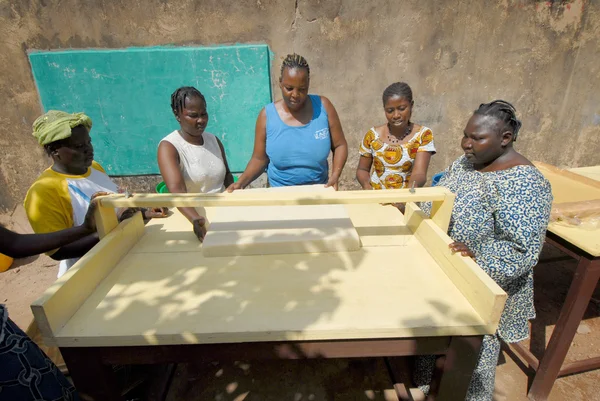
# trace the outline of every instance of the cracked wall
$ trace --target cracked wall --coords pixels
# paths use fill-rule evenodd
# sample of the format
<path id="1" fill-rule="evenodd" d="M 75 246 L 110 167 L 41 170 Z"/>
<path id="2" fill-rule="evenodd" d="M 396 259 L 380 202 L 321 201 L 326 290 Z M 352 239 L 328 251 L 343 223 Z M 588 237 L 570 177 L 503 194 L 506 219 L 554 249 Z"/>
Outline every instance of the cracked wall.
<path id="1" fill-rule="evenodd" d="M 432 127 L 439 153 L 432 159 L 430 173 L 438 172 L 460 154 L 459 141 L 465 124 L 472 110 L 482 102 L 502 98 L 515 103 L 524 124 L 516 147 L 528 157 L 561 166 L 579 166 L 600 164 L 600 91 L 598 87 L 600 80 L 600 0 L 549 1 L 513 0 L 451 2 L 431 0 L 387 1 L 323 0 L 183 1 L 175 3 L 162 0 L 101 1 L 67 0 L 0 0 L 0 95 L 4 100 L 0 121 L 0 209 L 10 209 L 21 202 L 28 187 L 49 162 L 31 135 L 31 124 L 42 111 L 26 55 L 29 49 L 47 50 L 70 48 L 119 48 L 131 46 L 178 45 L 206 45 L 240 43 L 267 43 L 275 55 L 272 67 L 272 81 L 276 84 L 281 60 L 287 53 L 298 52 L 307 58 L 311 66 L 311 92 L 329 97 L 337 109 L 350 145 L 350 155 L 341 182 L 343 188 L 357 188 L 354 178 L 359 140 L 370 127 L 385 122 L 380 100 L 383 89 L 393 81 L 404 80 L 412 86 L 415 96 L 414 121 Z M 150 190 L 157 177 L 123 179 L 131 190 Z M 280 98 L 278 88 L 273 86 L 275 97 Z"/>

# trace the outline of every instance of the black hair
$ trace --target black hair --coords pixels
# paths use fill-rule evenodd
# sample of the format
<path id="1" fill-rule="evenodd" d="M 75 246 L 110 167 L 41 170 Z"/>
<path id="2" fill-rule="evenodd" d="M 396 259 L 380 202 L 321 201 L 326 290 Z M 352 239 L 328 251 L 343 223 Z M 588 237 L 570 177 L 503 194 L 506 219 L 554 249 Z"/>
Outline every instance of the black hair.
<path id="1" fill-rule="evenodd" d="M 197 89 L 193 87 L 189 86 L 185 86 L 177 89 L 171 96 L 171 107 L 173 112 L 176 117 L 181 113 L 185 106 L 185 100 L 188 98 L 199 97 L 203 102 L 206 107 L 206 102 L 205 98 L 201 92 Z"/>
<path id="2" fill-rule="evenodd" d="M 384 105 L 389 98 L 397 96 L 397 97 L 406 98 L 411 104 L 413 101 L 413 96 L 412 91 L 410 87 L 407 83 L 401 82 L 397 82 L 388 86 L 384 91 L 382 96 L 382 100 Z"/>
<path id="3" fill-rule="evenodd" d="M 55 141 L 45 145 L 43 145 L 44 150 L 47 155 L 51 157 L 53 152 L 61 147 L 62 147 L 62 140 L 58 140 L 60 141 Z"/>
<path id="4" fill-rule="evenodd" d="M 515 141 L 518 135 L 518 133 L 522 125 L 521 121 L 516 118 L 516 110 L 512 104 L 503 100 L 494 100 L 493 102 L 480 104 L 479 108 L 473 114 L 493 117 L 504 123 L 502 130 L 508 128 L 512 131 L 513 141 Z"/>
<path id="5" fill-rule="evenodd" d="M 304 57 L 295 53 L 291 54 L 288 54 L 284 60 L 281 67 L 281 78 L 285 68 L 294 69 L 305 69 L 307 72 L 307 76 L 310 77 L 310 68 L 308 63 Z"/>

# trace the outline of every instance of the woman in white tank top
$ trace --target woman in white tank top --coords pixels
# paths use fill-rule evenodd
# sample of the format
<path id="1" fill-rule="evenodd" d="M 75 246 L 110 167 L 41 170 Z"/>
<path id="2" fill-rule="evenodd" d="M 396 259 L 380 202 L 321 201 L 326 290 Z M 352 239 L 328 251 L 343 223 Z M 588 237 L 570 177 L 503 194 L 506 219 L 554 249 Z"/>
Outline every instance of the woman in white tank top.
<path id="1" fill-rule="evenodd" d="M 171 97 L 171 104 L 172 110 L 180 126 L 179 130 L 174 131 L 161 140 L 158 149 L 158 162 L 161 174 L 170 193 L 215 193 L 222 192 L 228 186 L 233 183 L 233 177 L 228 166 L 223 145 L 217 137 L 205 131 L 209 119 L 204 96 L 194 87 L 181 87 L 174 92 Z M 194 208 L 177 208 L 193 225 L 195 233 L 201 241 L 206 233 L 205 224 L 205 218 Z"/>

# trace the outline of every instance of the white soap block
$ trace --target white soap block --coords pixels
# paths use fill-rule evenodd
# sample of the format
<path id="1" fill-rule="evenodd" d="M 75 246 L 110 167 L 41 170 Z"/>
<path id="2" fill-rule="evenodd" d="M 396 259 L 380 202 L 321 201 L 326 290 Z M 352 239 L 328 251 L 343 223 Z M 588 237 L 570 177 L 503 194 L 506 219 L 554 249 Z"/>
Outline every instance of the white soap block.
<path id="1" fill-rule="evenodd" d="M 216 207 L 211 217 L 209 229 L 202 246 L 204 256 L 211 257 L 242 255 L 286 254 L 295 253 L 311 253 L 353 251 L 360 249 L 360 240 L 344 205 L 313 205 L 309 206 L 269 206 L 247 207 Z M 330 190 L 320 186 L 310 186 L 261 189 L 256 191 L 315 191 Z"/>

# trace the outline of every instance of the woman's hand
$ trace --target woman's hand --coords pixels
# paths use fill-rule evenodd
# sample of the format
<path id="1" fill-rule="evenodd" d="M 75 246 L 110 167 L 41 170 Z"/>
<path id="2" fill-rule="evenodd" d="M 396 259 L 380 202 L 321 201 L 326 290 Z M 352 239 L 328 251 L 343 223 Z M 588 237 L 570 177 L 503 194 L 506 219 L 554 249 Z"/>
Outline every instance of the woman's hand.
<path id="1" fill-rule="evenodd" d="M 239 181 L 237 182 L 235 182 L 227 187 L 226 191 L 229 193 L 233 192 L 234 190 L 238 190 L 243 189 L 243 188 Z"/>
<path id="2" fill-rule="evenodd" d="M 117 210 L 117 217 L 119 222 L 121 222 L 125 220 L 134 216 L 136 212 L 140 211 L 142 209 L 138 208 L 121 208 Z"/>
<path id="3" fill-rule="evenodd" d="M 396 207 L 403 215 L 405 211 L 405 203 L 383 203 L 380 205 L 385 206 L 391 206 Z"/>
<path id="4" fill-rule="evenodd" d="M 164 207 L 160 207 L 158 208 L 146 208 L 142 209 L 144 217 L 144 219 L 148 220 L 152 218 L 163 218 L 167 217 L 168 208 Z"/>
<path id="5" fill-rule="evenodd" d="M 329 179 L 327 183 L 326 182 L 325 187 L 333 187 L 337 192 L 338 188 L 338 185 L 339 175 L 332 175 Z"/>
<path id="6" fill-rule="evenodd" d="M 448 245 L 451 250 L 453 255 L 454 254 L 460 252 L 462 256 L 467 257 L 475 258 L 475 256 L 471 250 L 464 243 L 460 242 L 454 242 Z"/>
<path id="7" fill-rule="evenodd" d="M 95 211 L 98 207 L 96 197 L 110 195 L 110 193 L 106 192 L 97 192 L 92 195 L 90 199 L 90 203 L 84 219 L 83 226 L 90 232 L 96 231 Z"/>
<path id="8" fill-rule="evenodd" d="M 200 242 L 202 242 L 205 236 L 207 231 L 206 226 L 206 220 L 204 217 L 200 217 L 200 218 L 193 220 L 192 224 L 194 233 L 197 237 Z"/>

